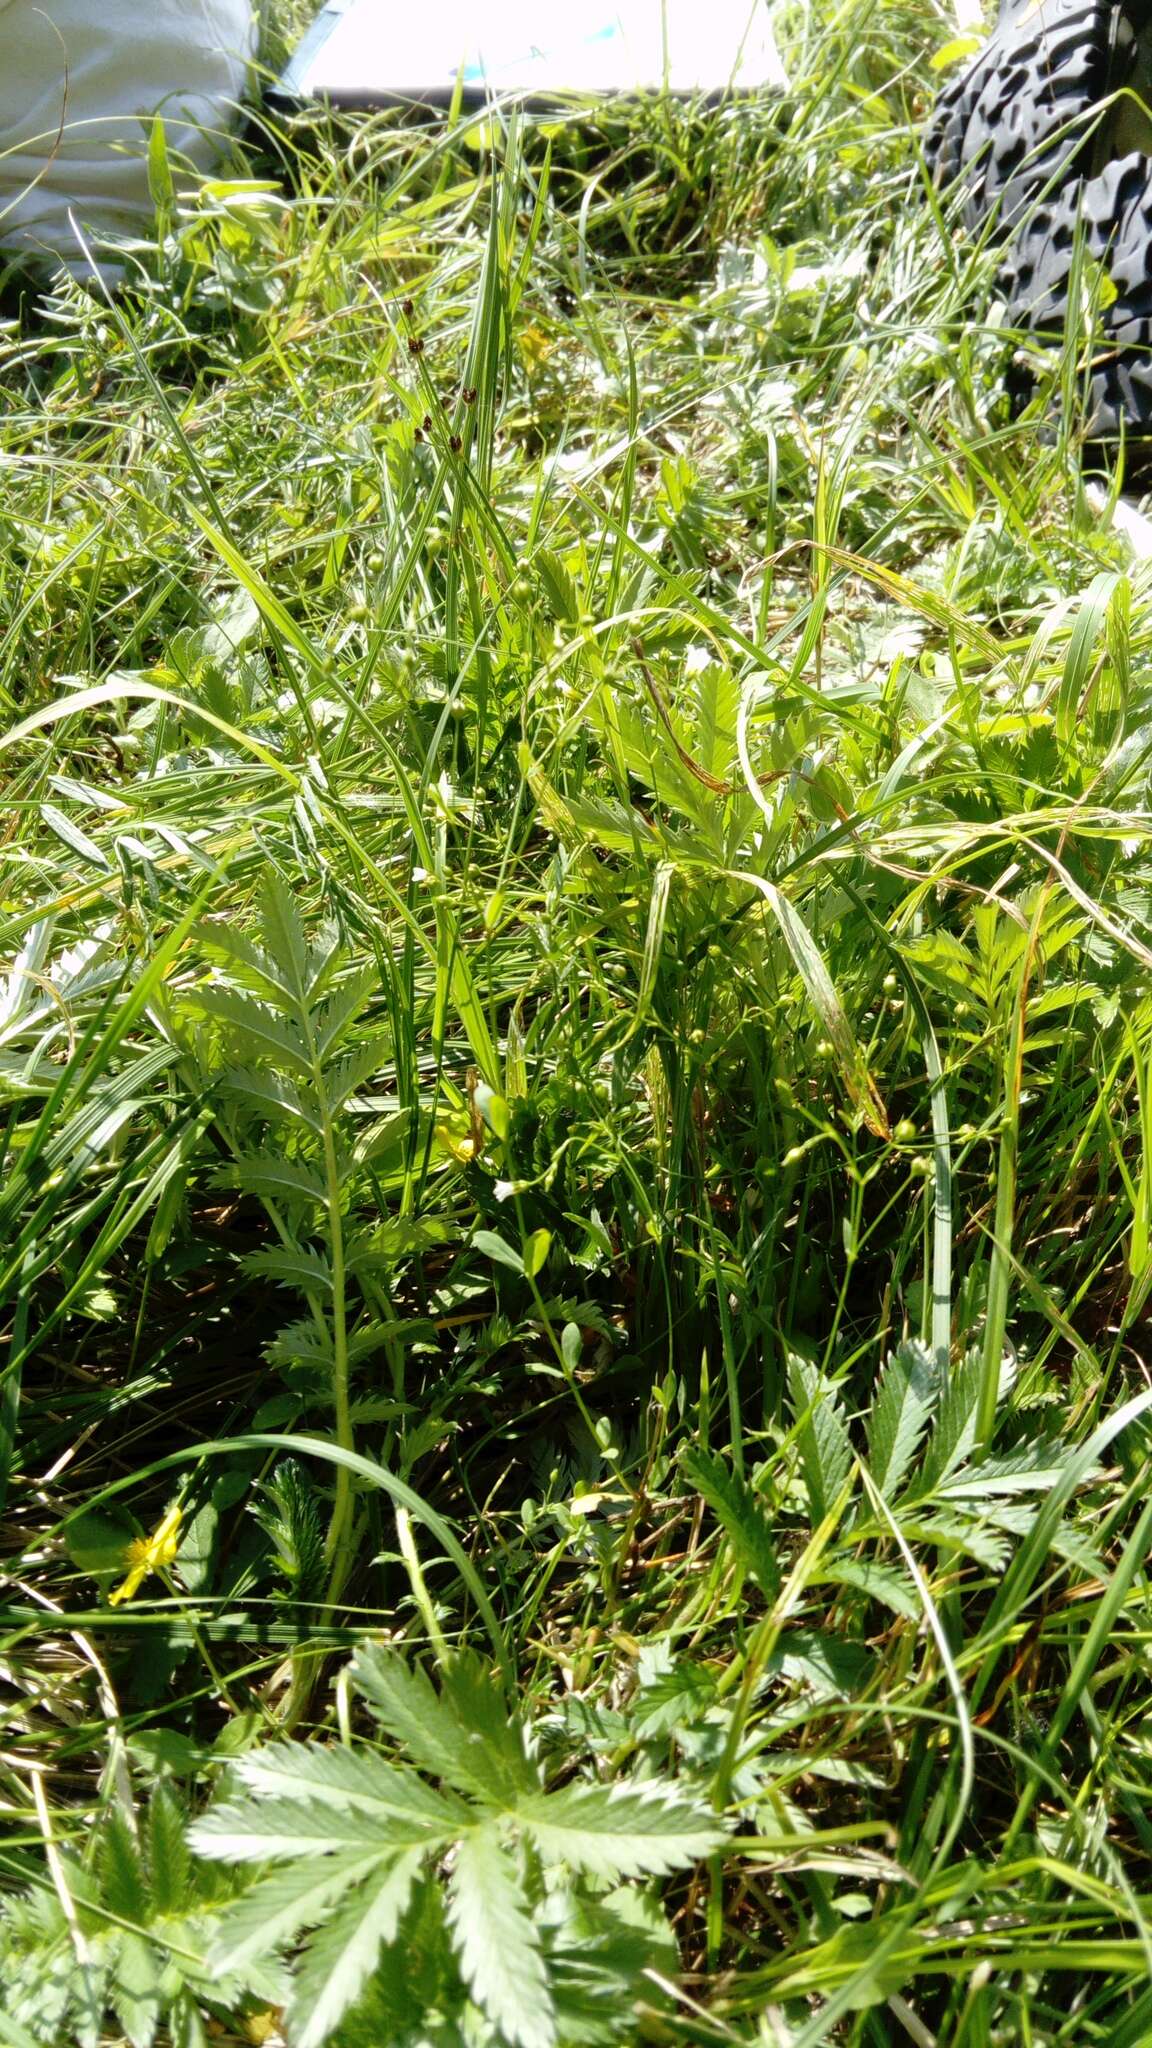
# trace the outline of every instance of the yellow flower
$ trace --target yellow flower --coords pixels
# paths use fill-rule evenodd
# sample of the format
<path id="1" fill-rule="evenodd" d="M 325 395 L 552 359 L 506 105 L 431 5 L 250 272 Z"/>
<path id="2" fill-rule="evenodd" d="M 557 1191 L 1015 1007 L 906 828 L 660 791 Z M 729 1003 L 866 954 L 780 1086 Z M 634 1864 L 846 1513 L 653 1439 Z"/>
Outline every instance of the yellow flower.
<path id="1" fill-rule="evenodd" d="M 166 1513 L 150 1536 L 135 1539 L 127 1546 L 126 1559 L 129 1569 L 123 1583 L 109 1595 L 109 1604 L 114 1606 L 131 1599 L 147 1576 L 172 1564 L 177 1556 L 182 1522 L 182 1508 L 177 1502 Z"/>

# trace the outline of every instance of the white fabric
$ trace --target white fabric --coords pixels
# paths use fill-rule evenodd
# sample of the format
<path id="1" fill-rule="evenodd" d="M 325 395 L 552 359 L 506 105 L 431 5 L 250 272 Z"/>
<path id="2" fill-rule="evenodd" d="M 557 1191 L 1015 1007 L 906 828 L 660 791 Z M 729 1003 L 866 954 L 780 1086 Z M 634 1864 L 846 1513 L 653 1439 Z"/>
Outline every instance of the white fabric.
<path id="1" fill-rule="evenodd" d="M 253 41 L 251 0 L 0 0 L 0 245 L 64 263 L 82 277 L 89 269 L 68 219 L 69 211 L 91 237 L 146 232 L 153 216 L 145 158 L 151 119 L 158 112 L 163 116 L 170 154 L 208 170 L 245 88 Z"/>

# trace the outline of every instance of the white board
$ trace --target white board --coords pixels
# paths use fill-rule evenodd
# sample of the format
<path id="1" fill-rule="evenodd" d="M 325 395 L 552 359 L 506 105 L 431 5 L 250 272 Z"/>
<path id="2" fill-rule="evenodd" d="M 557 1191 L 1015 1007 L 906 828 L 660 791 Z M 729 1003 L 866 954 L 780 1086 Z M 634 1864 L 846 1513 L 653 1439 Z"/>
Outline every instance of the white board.
<path id="1" fill-rule="evenodd" d="M 391 0 L 331 0 L 303 41 L 279 85 L 282 96 L 297 102 L 324 98 L 345 107 L 404 102 L 445 105 L 461 80 L 465 101 L 472 106 L 506 94 L 548 104 L 572 96 L 623 94 L 666 89 L 676 95 L 717 97 L 727 92 L 783 88 L 787 81 L 772 31 L 766 0 L 583 0 L 560 6 L 553 0 L 430 0 L 422 6 Z"/>

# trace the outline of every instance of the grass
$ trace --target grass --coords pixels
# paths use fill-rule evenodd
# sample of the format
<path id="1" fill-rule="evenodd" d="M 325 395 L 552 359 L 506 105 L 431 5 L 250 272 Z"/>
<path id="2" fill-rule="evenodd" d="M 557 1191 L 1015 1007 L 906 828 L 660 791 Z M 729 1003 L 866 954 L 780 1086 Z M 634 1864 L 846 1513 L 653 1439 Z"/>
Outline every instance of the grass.
<path id="1" fill-rule="evenodd" d="M 708 112 L 652 103 L 579 127 L 364 124 L 272 136 L 230 177 L 176 200 L 117 305 L 62 287 L 0 337 L 0 678 L 6 794 L 0 956 L 0 1466 L 7 1511 L 2 1616 L 0 2043 L 229 2042 L 550 2046 L 578 2041 L 1139 2048 L 1152 2040 L 1148 1297 L 1152 1281 L 1150 582 L 1083 495 L 1074 339 L 1010 416 L 991 253 L 963 240 L 924 189 L 916 142 L 949 12 L 849 0 L 784 22 L 789 100 Z"/>

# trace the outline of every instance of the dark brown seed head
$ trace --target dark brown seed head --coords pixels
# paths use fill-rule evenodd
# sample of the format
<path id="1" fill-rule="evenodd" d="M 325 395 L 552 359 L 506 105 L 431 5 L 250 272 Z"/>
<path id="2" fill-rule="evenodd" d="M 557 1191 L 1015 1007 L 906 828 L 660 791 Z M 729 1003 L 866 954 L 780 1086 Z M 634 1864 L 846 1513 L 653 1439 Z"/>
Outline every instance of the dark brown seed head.
<path id="1" fill-rule="evenodd" d="M 419 356 L 424 352 L 425 346 L 424 338 L 417 336 L 409 336 L 407 343 L 409 353 L 413 356 Z"/>
<path id="2" fill-rule="evenodd" d="M 403 301 L 402 308 L 402 312 L 406 318 L 410 318 L 413 314 L 415 309 L 413 299 L 410 296 Z"/>
<path id="3" fill-rule="evenodd" d="M 433 424 L 432 416 L 426 413 L 422 421 L 422 425 L 425 432 L 431 431 Z"/>
<path id="4" fill-rule="evenodd" d="M 458 434 L 451 435 L 449 444 L 451 451 L 455 454 L 460 453 L 462 448 L 462 439 Z"/>

